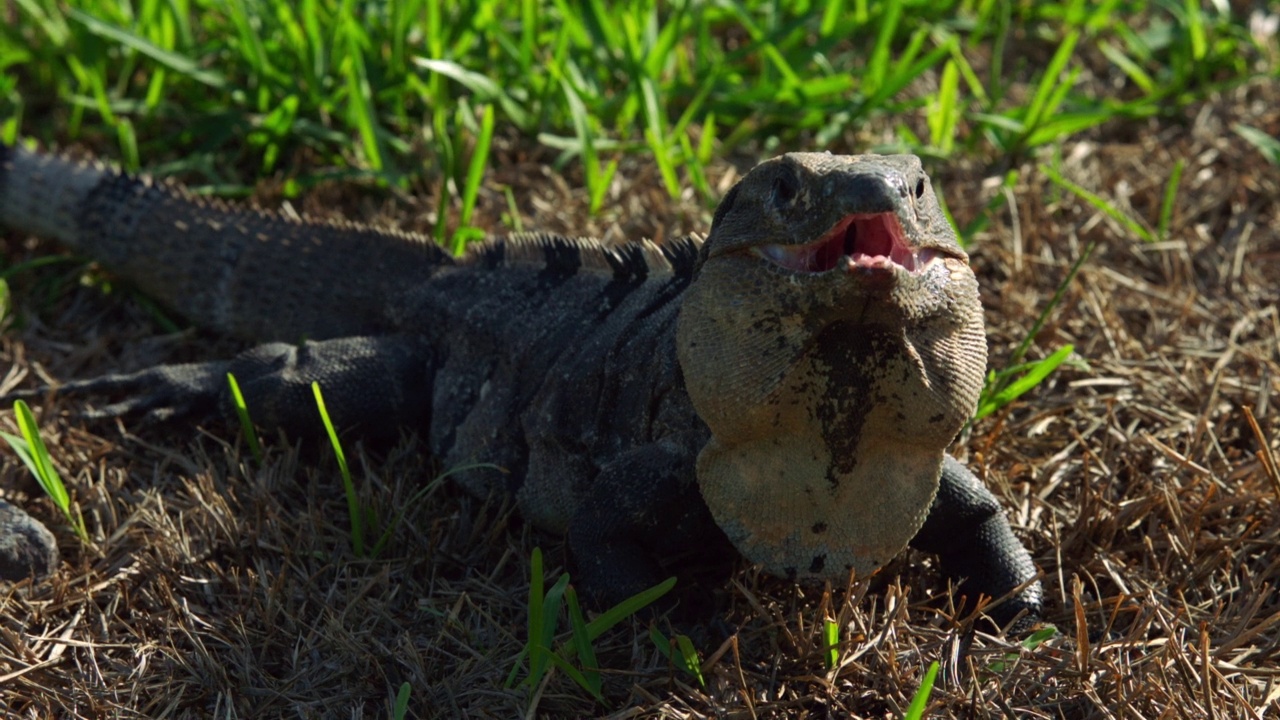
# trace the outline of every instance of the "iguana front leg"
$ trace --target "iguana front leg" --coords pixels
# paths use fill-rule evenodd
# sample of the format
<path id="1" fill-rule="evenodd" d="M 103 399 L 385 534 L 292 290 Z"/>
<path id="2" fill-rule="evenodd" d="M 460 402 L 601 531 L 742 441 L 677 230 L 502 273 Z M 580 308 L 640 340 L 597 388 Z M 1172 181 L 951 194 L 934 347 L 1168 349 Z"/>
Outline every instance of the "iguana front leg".
<path id="1" fill-rule="evenodd" d="M 669 577 L 655 558 L 684 553 L 729 551 L 728 542 L 715 525 L 699 491 L 693 471 L 699 444 L 693 437 L 675 436 L 641 446 L 622 454 L 603 467 L 571 519 L 567 539 L 574 562 L 576 583 L 594 608 L 606 609 Z"/>
<path id="2" fill-rule="evenodd" d="M 991 610 L 991 614 L 999 623 L 1007 623 L 1022 611 L 1026 612 L 1016 629 L 1025 628 L 1039 620 L 1042 612 L 1042 588 L 1039 582 L 1031 582 L 1038 573 L 1029 553 L 1014 534 L 994 495 L 962 464 L 947 454 L 943 463 L 940 485 L 924 524 L 910 544 L 914 548 L 939 555 L 942 570 L 950 577 L 963 582 L 962 590 L 972 602 L 979 593 L 999 599 L 1025 584 L 1023 590 Z"/>
<path id="3" fill-rule="evenodd" d="M 85 414 L 89 417 L 144 415 L 155 422 L 186 418 L 198 421 L 219 415 L 234 423 L 235 415 L 226 374 L 234 374 L 253 422 L 267 429 L 279 428 L 300 438 L 323 431 L 310 383 L 319 382 L 331 417 L 339 430 L 370 436 L 394 436 L 403 427 L 424 427 L 427 417 L 432 365 L 430 348 L 417 336 L 390 335 L 345 338 L 300 344 L 270 343 L 251 348 L 230 360 L 158 366 L 130 374 L 110 374 L 97 378 L 70 382 L 56 388 L 58 393 L 122 398 Z M 0 401 L 39 394 L 39 390 L 13 393 Z"/>

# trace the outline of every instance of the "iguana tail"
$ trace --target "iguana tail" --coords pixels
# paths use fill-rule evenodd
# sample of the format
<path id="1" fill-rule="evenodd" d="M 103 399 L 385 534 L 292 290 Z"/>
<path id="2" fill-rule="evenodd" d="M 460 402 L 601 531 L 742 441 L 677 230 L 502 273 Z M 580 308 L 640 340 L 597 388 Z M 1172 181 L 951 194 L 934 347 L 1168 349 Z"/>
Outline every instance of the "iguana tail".
<path id="1" fill-rule="evenodd" d="M 352 224 L 301 220 L 194 196 L 177 186 L 127 174 L 112 168 L 0 145 L 0 226 L 56 240 L 78 253 L 91 258 L 197 325 L 255 341 L 317 339 L 374 333 L 383 328 L 396 297 L 425 280 L 435 268 L 453 260 L 427 238 Z"/>

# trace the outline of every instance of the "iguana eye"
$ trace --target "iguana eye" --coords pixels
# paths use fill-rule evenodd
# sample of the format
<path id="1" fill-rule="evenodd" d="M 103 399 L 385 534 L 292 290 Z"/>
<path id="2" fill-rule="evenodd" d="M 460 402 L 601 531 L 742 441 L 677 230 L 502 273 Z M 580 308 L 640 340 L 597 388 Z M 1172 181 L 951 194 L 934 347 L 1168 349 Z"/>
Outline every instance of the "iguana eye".
<path id="1" fill-rule="evenodd" d="M 789 209 L 797 194 L 796 179 L 789 174 L 781 174 L 776 176 L 773 182 L 770 199 L 773 206 L 778 210 L 785 210 Z"/>

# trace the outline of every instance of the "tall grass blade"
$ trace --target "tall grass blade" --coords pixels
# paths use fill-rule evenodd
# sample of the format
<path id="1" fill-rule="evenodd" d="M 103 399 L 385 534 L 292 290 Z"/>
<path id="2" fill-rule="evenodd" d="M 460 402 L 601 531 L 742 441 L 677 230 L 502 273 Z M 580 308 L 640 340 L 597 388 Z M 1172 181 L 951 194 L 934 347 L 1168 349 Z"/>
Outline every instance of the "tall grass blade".
<path id="1" fill-rule="evenodd" d="M 1074 345 L 1067 344 L 1048 357 L 1038 362 L 1008 371 L 1005 377 L 1010 377 L 1014 372 L 1023 371 L 1022 375 L 1006 385 L 982 401 L 974 415 L 975 420 L 985 417 L 1006 406 L 1036 386 L 1070 357 L 1074 350 Z"/>
<path id="2" fill-rule="evenodd" d="M 261 465 L 263 461 L 263 454 L 256 430 L 252 422 L 241 390 L 233 374 L 228 372 L 226 376 L 232 396 L 233 405 L 235 409 L 243 435 L 250 449 L 252 456 L 257 464 Z"/>
<path id="3" fill-rule="evenodd" d="M 939 663 L 935 660 L 930 665 L 922 682 L 903 717 L 903 720 L 922 720 L 939 670 Z"/>
<path id="4" fill-rule="evenodd" d="M 676 585 L 676 578 L 672 577 L 623 601 L 602 613 L 588 623 L 588 634 L 593 641 L 609 629 L 648 606 L 669 592 Z"/>
<path id="5" fill-rule="evenodd" d="M 461 255 L 468 240 L 477 236 L 484 237 L 483 230 L 469 227 L 487 164 L 494 130 L 495 114 L 493 105 L 486 105 L 483 112 L 480 131 L 470 160 L 463 190 L 460 222 L 463 227 L 455 235 L 452 251 L 456 255 Z"/>
<path id="6" fill-rule="evenodd" d="M 1117 208 L 1098 195 L 1065 178 L 1053 168 L 1043 164 L 1038 167 L 1055 184 L 1067 190 L 1121 224 L 1144 242 L 1152 242 L 1156 240 L 1156 236 L 1138 221 Z"/>
<path id="7" fill-rule="evenodd" d="M 567 604 L 572 632 L 573 643 L 583 669 L 582 674 L 585 683 L 583 687 L 595 697 L 600 700 L 602 683 L 598 663 L 584 617 L 579 604 L 576 593 L 573 587 L 569 585 L 564 593 Z"/>
<path id="8" fill-rule="evenodd" d="M 37 479 L 42 488 L 64 515 L 82 543 L 87 545 L 91 542 L 78 507 L 73 507 L 70 497 L 60 476 L 54 467 L 46 446 L 40 436 L 39 429 L 33 414 L 25 401 L 16 400 L 13 407 L 21 438 L 4 432 L 0 434 L 12 448 Z"/>
<path id="9" fill-rule="evenodd" d="M 353 550 L 357 556 L 365 557 L 364 534 L 364 516 L 344 452 L 326 407 L 319 384 L 313 381 L 311 385 L 316 405 L 338 463 L 348 506 L 352 537 Z"/>
<path id="10" fill-rule="evenodd" d="M 902 0 L 890 0 L 881 5 L 882 17 L 863 81 L 868 95 L 875 95 L 885 86 L 889 72 L 892 43 L 902 12 Z"/>
<path id="11" fill-rule="evenodd" d="M 98 19 L 76 8 L 68 8 L 68 17 L 80 23 L 92 33 L 106 39 L 113 40 L 150 58 L 170 69 L 211 87 L 221 89 L 226 86 L 226 79 L 216 72 L 203 69 L 191 59 L 159 47 L 142 37 Z"/>
<path id="12" fill-rule="evenodd" d="M 1059 284 L 1053 296 L 1045 306 L 1012 355 L 1010 360 L 1011 364 L 1019 364 L 1025 356 L 1035 338 L 1043 327 L 1052 313 L 1062 300 L 1068 288 L 1083 265 L 1091 256 L 1096 246 L 1096 242 L 1090 242 L 1069 269 L 1067 274 Z"/>
<path id="13" fill-rule="evenodd" d="M 1032 100 L 1026 111 L 1023 121 L 1025 131 L 1035 130 L 1045 116 L 1050 115 L 1057 103 L 1052 100 L 1056 96 L 1061 97 L 1058 93 L 1059 87 L 1063 85 L 1062 75 L 1073 54 L 1080 37 L 1079 30 L 1072 30 L 1063 39 L 1041 77 Z M 1066 84 L 1069 90 L 1069 80 Z"/>
<path id="14" fill-rule="evenodd" d="M 1257 128 L 1236 122 L 1231 127 L 1237 134 L 1256 148 L 1268 162 L 1274 165 L 1280 165 L 1280 140 Z"/>
<path id="15" fill-rule="evenodd" d="M 1175 162 L 1163 194 L 1162 203 L 1155 236 L 1161 240 L 1167 240 L 1181 177 L 1185 166 L 1185 159 L 1179 158 Z"/>

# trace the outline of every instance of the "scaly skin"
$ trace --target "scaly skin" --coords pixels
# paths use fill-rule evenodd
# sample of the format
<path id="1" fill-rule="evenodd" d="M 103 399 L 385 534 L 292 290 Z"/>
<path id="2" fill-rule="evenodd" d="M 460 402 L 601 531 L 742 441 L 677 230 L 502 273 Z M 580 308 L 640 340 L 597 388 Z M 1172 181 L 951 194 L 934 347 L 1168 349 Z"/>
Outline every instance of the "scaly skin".
<path id="1" fill-rule="evenodd" d="M 872 572 L 910 544 L 939 554 L 947 574 L 967 580 L 966 594 L 1005 595 L 1025 585 L 996 615 L 1037 617 L 1041 601 L 1034 567 L 987 489 L 944 452 L 976 405 L 987 358 L 976 281 L 916 157 L 790 154 L 755 167 L 720 204 L 709 238 L 605 248 L 596 241 L 536 235 L 489 241 L 455 262 L 420 238 L 351 225 L 301 222 L 193 199 L 178 189 L 18 149 L 0 150 L 0 225 L 53 237 L 132 281 L 195 323 L 255 341 L 313 339 L 296 345 L 268 341 L 234 358 L 67 383 L 60 391 L 124 396 L 98 414 L 144 413 L 159 420 L 230 413 L 222 378 L 236 374 L 257 423 L 302 434 L 319 432 L 308 385 L 319 381 L 338 426 L 371 435 L 417 430 L 446 466 L 491 462 L 507 472 L 478 468 L 460 474 L 461 485 L 472 494 L 513 493 L 524 517 L 541 528 L 567 534 L 578 585 L 599 604 L 611 604 L 662 579 L 664 561 L 682 550 L 728 546 L 777 575 L 814 579 Z"/>

